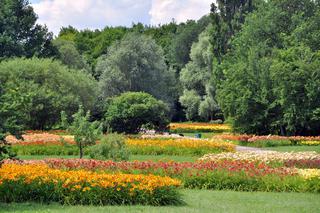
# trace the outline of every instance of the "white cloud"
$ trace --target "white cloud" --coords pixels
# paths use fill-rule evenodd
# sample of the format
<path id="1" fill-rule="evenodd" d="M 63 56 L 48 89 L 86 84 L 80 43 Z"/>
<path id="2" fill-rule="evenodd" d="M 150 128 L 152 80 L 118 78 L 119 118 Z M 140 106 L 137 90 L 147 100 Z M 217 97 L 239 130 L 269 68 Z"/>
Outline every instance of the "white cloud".
<path id="1" fill-rule="evenodd" d="M 174 19 L 179 23 L 191 19 L 196 20 L 200 18 L 204 15 L 210 13 L 210 6 L 213 0 L 152 0 L 152 7 L 149 13 L 151 16 L 151 24 L 155 25 L 167 23 Z"/>
<path id="2" fill-rule="evenodd" d="M 79 29 L 87 29 L 85 28 L 93 29 L 102 28 L 108 25 L 123 25 L 130 26 L 132 22 L 148 22 L 150 18 L 148 12 L 151 6 L 150 0 L 98 0 L 43 0 L 33 3 L 32 5 L 39 18 L 38 22 L 41 24 L 46 24 L 51 32 L 52 31 L 57 35 L 61 27 L 71 25 Z"/>
<path id="3" fill-rule="evenodd" d="M 210 4 L 215 0 L 31 0 L 33 8 L 38 15 L 39 16 L 38 23 L 47 25 L 50 31 L 53 31 L 55 35 L 57 35 L 61 27 L 70 25 L 78 29 L 100 29 L 106 26 L 129 26 L 133 23 L 141 22 L 145 24 L 152 24 L 154 25 L 168 23 L 174 18 L 178 23 L 191 19 L 197 20 L 197 19 L 210 12 Z"/>

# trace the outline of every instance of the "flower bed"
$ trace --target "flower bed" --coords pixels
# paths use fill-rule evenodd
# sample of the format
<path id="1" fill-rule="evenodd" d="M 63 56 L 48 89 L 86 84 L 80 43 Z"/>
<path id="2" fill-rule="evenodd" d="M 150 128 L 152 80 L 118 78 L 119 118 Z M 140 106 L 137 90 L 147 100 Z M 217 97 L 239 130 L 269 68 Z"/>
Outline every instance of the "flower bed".
<path id="1" fill-rule="evenodd" d="M 172 155 L 183 155 L 200 156 L 207 153 L 215 153 L 224 152 L 235 151 L 235 145 L 231 143 L 223 142 L 216 142 L 207 140 L 193 139 L 174 139 L 170 138 L 166 139 L 144 139 L 138 138 L 136 139 L 127 139 L 126 143 L 130 152 L 133 154 L 150 155 L 159 155 L 163 154 Z M 23 142 L 17 143 L 13 145 L 13 150 L 20 155 L 78 155 L 78 148 L 74 145 L 68 143 L 64 144 L 58 141 L 40 142 L 27 142 Z"/>
<path id="2" fill-rule="evenodd" d="M 223 152 L 231 152 L 235 151 L 235 145 L 230 143 L 224 142 L 216 142 L 207 140 L 193 139 L 128 139 L 126 143 L 129 149 L 132 154 L 147 154 L 158 155 L 162 154 L 173 155 L 200 155 L 206 153 L 212 152 L 216 153 Z"/>
<path id="3" fill-rule="evenodd" d="M 314 141 L 311 140 L 307 141 L 302 141 L 298 144 L 304 145 L 308 145 L 312 146 L 316 145 L 320 145 L 320 141 Z"/>
<path id="4" fill-rule="evenodd" d="M 201 123 L 170 123 L 169 127 L 171 132 L 180 133 L 187 132 L 191 133 L 198 132 L 226 132 L 231 130 L 231 128 L 229 125 L 223 124 L 219 124 Z"/>
<path id="5" fill-rule="evenodd" d="M 260 153 L 248 151 L 246 152 L 225 153 L 215 154 L 209 154 L 205 155 L 198 160 L 203 161 L 207 161 L 228 160 L 232 160 L 236 161 L 240 160 L 255 161 L 274 164 L 275 163 L 281 163 L 281 164 L 289 167 L 310 168 L 320 168 L 320 154 L 313 152 L 284 152 L 268 151 L 258 152 Z"/>
<path id="6" fill-rule="evenodd" d="M 42 144 L 40 145 L 47 144 L 62 144 L 64 143 L 75 144 L 75 142 L 72 135 L 59 135 L 52 133 L 44 132 L 30 133 L 30 132 L 27 134 L 22 134 L 23 140 L 19 140 L 13 136 L 11 135 L 7 136 L 6 139 L 10 144 L 29 145 L 33 145 Z"/>
<path id="7" fill-rule="evenodd" d="M 298 145 L 306 145 L 315 146 L 320 145 L 320 136 L 313 137 L 299 136 L 293 136 L 289 137 L 273 135 L 264 136 L 246 135 L 239 135 L 224 134 L 220 135 L 217 135 L 213 137 L 215 139 L 220 140 L 218 139 L 236 141 L 241 145 L 257 147 L 268 147 L 279 146 Z"/>
<path id="8" fill-rule="evenodd" d="M 66 171 L 50 168 L 44 164 L 34 164 L 28 165 L 10 164 L 6 163 L 0 169 L 0 202 L 12 202 L 35 201 L 45 202 L 52 201 L 60 202 L 66 204 L 85 204 L 96 205 L 131 204 L 166 205 L 173 204 L 177 204 L 181 202 L 181 197 L 175 189 L 181 185 L 180 181 L 167 177 L 163 177 L 151 175 L 115 174 L 98 173 L 84 170 L 70 171 Z"/>
<path id="9" fill-rule="evenodd" d="M 303 178 L 308 179 L 319 179 L 320 181 L 320 169 L 300 169 L 298 170 L 299 176 L 300 174 Z"/>
<path id="10" fill-rule="evenodd" d="M 212 189 L 223 190 L 227 189 L 241 191 L 291 191 L 302 192 L 306 191 L 315 192 L 320 192 L 319 177 L 306 178 L 297 169 L 282 167 L 273 167 L 262 162 L 222 160 L 218 161 L 198 162 L 184 162 L 180 163 L 176 162 L 118 162 L 106 161 L 70 159 L 48 159 L 40 161 L 24 161 L 23 164 L 32 164 L 41 162 L 48 165 L 53 168 L 71 170 L 81 170 L 83 169 L 110 173 L 147 174 L 151 174 L 165 176 L 169 176 L 181 180 L 184 187 L 189 188 Z"/>

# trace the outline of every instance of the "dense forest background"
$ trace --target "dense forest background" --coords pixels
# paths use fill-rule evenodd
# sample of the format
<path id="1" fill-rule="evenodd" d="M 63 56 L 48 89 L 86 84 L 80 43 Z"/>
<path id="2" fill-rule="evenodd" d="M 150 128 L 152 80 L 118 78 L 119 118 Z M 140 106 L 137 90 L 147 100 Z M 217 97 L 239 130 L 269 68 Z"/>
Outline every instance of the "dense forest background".
<path id="1" fill-rule="evenodd" d="M 63 27 L 56 38 L 45 26 L 37 24 L 37 17 L 27 0 L 1 0 L 0 8 L 0 132 L 9 131 L 18 127 L 26 129 L 46 129 L 59 128 L 60 112 L 64 111 L 70 118 L 78 109 L 79 105 L 92 112 L 92 120 L 104 120 L 110 108 L 110 100 L 128 91 L 148 93 L 165 103 L 168 108 L 168 116 L 173 121 L 229 121 L 237 132 L 253 134 L 308 135 L 319 135 L 320 129 L 320 0 L 218 0 L 211 5 L 211 13 L 196 21 L 189 21 L 178 24 L 174 22 L 159 26 L 146 26 L 140 23 L 133 24 L 132 27 L 106 27 L 101 30 L 79 30 L 71 26 Z"/>

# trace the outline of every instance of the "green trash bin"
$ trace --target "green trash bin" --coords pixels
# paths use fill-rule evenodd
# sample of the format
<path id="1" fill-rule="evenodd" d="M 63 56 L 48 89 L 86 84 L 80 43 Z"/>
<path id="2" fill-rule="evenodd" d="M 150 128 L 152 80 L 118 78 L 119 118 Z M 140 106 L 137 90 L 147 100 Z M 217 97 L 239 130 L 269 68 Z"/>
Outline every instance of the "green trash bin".
<path id="1" fill-rule="evenodd" d="M 201 136 L 201 133 L 198 133 L 194 136 L 197 138 L 201 138 L 202 134 Z"/>

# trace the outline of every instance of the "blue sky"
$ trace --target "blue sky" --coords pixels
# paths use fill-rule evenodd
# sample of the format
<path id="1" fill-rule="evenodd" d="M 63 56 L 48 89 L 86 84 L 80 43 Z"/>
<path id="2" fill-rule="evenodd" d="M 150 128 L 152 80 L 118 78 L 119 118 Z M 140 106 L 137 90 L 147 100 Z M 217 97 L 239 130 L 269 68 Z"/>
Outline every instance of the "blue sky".
<path id="1" fill-rule="evenodd" d="M 79 29 L 101 29 L 108 25 L 109 26 L 129 26 L 133 23 L 141 22 L 147 25 L 155 25 L 167 23 L 174 19 L 178 22 L 183 22 L 189 19 L 198 19 L 204 15 L 209 13 L 210 9 L 210 4 L 215 0 L 29 0 L 34 8 L 39 17 L 38 22 L 41 24 L 46 24 L 51 32 L 52 30 L 56 36 L 57 35 L 61 27 L 71 25 Z"/>

